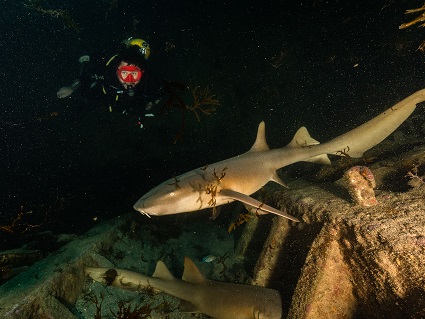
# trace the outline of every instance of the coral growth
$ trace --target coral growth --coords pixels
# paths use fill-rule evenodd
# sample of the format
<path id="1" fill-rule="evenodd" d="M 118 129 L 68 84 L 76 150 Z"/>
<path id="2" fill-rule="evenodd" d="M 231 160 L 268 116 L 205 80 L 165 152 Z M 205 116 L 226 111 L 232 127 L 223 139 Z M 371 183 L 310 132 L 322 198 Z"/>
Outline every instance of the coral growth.
<path id="1" fill-rule="evenodd" d="M 377 203 L 375 196 L 374 188 L 376 187 L 376 184 L 374 176 L 371 170 L 365 166 L 354 166 L 345 172 L 344 178 L 348 185 L 348 191 L 350 195 L 354 202 L 361 206 L 368 207 L 376 205 Z"/>
<path id="2" fill-rule="evenodd" d="M 232 222 L 228 228 L 228 233 L 232 232 L 234 230 L 239 226 L 243 224 L 252 220 L 252 219 L 258 215 L 254 214 L 250 213 L 252 212 L 246 212 L 248 213 L 243 213 L 239 215 L 236 221 Z"/>
<path id="3" fill-rule="evenodd" d="M 407 176 L 410 180 L 409 179 L 408 184 L 412 187 L 418 187 L 424 184 L 425 182 L 425 175 L 423 176 L 419 176 L 419 170 L 417 166 L 414 166 L 408 173 L 407 171 L 406 178 Z"/>
<path id="4" fill-rule="evenodd" d="M 219 102 L 214 94 L 212 94 L 210 87 L 202 88 L 198 86 L 194 86 L 190 84 L 189 88 L 192 93 L 193 100 L 192 105 L 187 105 L 187 109 L 194 113 L 198 121 L 200 121 L 200 114 L 210 115 L 216 111 L 216 108 L 219 104 Z"/>
<path id="5" fill-rule="evenodd" d="M 118 310 L 116 314 L 114 314 L 111 310 L 111 312 L 114 317 L 112 318 L 121 319 L 138 319 L 149 318 L 151 313 L 152 309 L 150 306 L 150 304 L 146 305 L 136 305 L 132 310 L 132 306 L 131 303 L 127 304 L 119 300 L 118 305 Z"/>
<path id="6" fill-rule="evenodd" d="M 218 176 L 215 170 L 215 168 L 213 174 L 214 178 L 214 182 L 207 185 L 205 189 L 205 193 L 211 195 L 211 200 L 207 203 L 212 207 L 213 211 L 212 213 L 213 219 L 217 216 L 216 199 L 218 186 L 219 186 L 221 181 L 225 176 L 226 175 L 225 171 L 228 167 L 224 167 L 221 173 L 221 176 Z"/>
<path id="7" fill-rule="evenodd" d="M 110 308 L 109 310 L 112 315 L 107 318 L 122 319 L 140 319 L 149 318 L 153 310 L 160 307 L 162 304 L 152 309 L 151 304 L 139 305 L 135 305 L 133 308 L 131 303 L 126 303 L 122 301 L 118 301 L 117 306 L 118 310 L 114 313 Z M 93 293 L 89 293 L 84 297 L 86 302 L 93 303 L 95 307 L 94 319 L 102 319 L 102 304 L 104 300 L 103 296 L 98 297 Z"/>
<path id="8" fill-rule="evenodd" d="M 27 0 L 29 1 L 23 3 L 23 5 L 27 8 L 35 11 L 42 14 L 43 15 L 49 16 L 54 18 L 58 18 L 62 19 L 64 26 L 68 28 L 72 29 L 78 32 L 80 29 L 78 25 L 71 17 L 68 11 L 60 9 L 46 9 L 43 4 L 44 0 Z"/>
<path id="9" fill-rule="evenodd" d="M 13 219 L 13 220 L 6 224 L 0 224 L 0 231 L 3 231 L 9 233 L 25 233 L 35 228 L 38 228 L 42 226 L 47 220 L 47 218 L 48 212 L 46 212 L 44 221 L 43 221 L 36 223 L 31 223 L 28 221 L 24 221 L 25 219 L 29 219 L 29 216 L 34 212 L 32 211 L 24 212 L 24 206 L 21 205 L 16 215 Z"/>
<path id="10" fill-rule="evenodd" d="M 425 25 L 424 20 L 425 22 L 425 12 L 423 12 L 425 9 L 425 3 L 423 6 L 419 8 L 411 9 L 406 10 L 405 14 L 416 13 L 422 12 L 420 15 L 411 21 L 403 24 L 399 26 L 399 29 L 404 29 L 409 27 L 418 23 L 422 23 L 421 25 L 419 26 L 423 26 Z"/>
<path id="11" fill-rule="evenodd" d="M 182 138 L 185 127 L 186 112 L 190 111 L 194 113 L 199 122 L 201 119 L 201 114 L 210 115 L 216 111 L 216 107 L 220 104 L 215 95 L 212 93 L 210 88 L 200 88 L 199 86 L 189 85 L 185 85 L 184 83 L 172 82 L 167 81 L 164 88 L 167 98 L 161 110 L 161 114 L 174 108 L 177 108 L 181 110 L 182 114 L 182 118 L 181 127 L 175 138 L 174 144 Z M 189 89 L 191 96 L 191 103 L 186 103 L 182 96 L 186 89 Z"/>

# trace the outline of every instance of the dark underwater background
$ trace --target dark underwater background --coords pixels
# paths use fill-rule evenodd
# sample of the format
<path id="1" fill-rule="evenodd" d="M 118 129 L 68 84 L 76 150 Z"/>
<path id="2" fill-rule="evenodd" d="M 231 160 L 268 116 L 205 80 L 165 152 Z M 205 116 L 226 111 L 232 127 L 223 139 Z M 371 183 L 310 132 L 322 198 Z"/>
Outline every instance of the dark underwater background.
<path id="1" fill-rule="evenodd" d="M 48 231 L 55 233 L 81 233 L 102 220 L 130 212 L 137 199 L 153 187 L 170 177 L 247 151 L 254 141 L 258 122 L 266 121 L 266 135 L 271 148 L 281 147 L 289 142 L 298 127 L 305 125 L 316 140 L 325 141 L 359 125 L 424 86 L 425 56 L 418 48 L 425 39 L 423 28 L 415 26 L 399 31 L 399 25 L 414 19 L 422 13 L 404 15 L 405 10 L 422 6 L 423 1 L 339 1 L 335 0 L 285 1 L 197 1 L 75 0 L 60 2 L 49 0 L 37 2 L 2 0 L 0 4 L 0 46 L 2 57 L 0 84 L 1 99 L 0 122 L 0 227 L 0 250 L 21 247 L 37 233 Z M 85 103 L 76 97 L 59 100 L 55 93 L 62 86 L 71 84 L 79 72 L 78 57 L 100 51 L 111 57 L 122 40 L 131 36 L 149 41 L 152 51 L 149 63 L 163 78 L 211 89 L 221 103 L 214 115 L 201 115 L 201 121 L 188 111 L 182 140 L 174 145 L 173 141 L 181 126 L 181 112 L 177 109 L 156 117 L 141 130 L 133 117 L 108 112 L 107 106 L 100 102 Z M 34 3 L 46 10 L 65 10 L 68 20 L 34 10 Z M 229 223 L 224 209 L 216 222 L 225 224 Z M 191 217 L 177 214 L 176 220 L 187 223 Z"/>

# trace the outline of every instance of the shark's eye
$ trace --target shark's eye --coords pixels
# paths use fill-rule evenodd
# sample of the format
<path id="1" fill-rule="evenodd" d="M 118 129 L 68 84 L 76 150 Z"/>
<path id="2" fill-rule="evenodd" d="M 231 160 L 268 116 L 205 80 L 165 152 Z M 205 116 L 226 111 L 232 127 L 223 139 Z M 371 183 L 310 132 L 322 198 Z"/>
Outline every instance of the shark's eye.
<path id="1" fill-rule="evenodd" d="M 173 192 L 172 192 L 168 195 L 173 196 L 176 194 Z"/>

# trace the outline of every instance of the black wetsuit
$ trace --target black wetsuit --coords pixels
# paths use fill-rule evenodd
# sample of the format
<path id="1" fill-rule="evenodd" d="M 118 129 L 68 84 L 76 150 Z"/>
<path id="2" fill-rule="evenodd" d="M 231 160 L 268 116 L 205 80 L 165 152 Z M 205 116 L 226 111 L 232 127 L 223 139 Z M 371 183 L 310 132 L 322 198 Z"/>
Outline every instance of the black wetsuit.
<path id="1" fill-rule="evenodd" d="M 114 59 L 108 64 L 102 58 L 94 60 L 91 56 L 90 62 L 83 62 L 81 65 L 78 93 L 86 102 L 100 101 L 109 112 L 119 112 L 132 115 L 142 119 L 154 111 L 154 109 L 146 110 L 146 104 L 149 102 L 154 102 L 163 96 L 163 80 L 153 75 L 147 62 L 142 66 L 138 66 L 144 71 L 140 82 L 133 88 L 125 89 L 119 81 L 116 72 L 117 68 L 121 61 L 118 57 Z"/>

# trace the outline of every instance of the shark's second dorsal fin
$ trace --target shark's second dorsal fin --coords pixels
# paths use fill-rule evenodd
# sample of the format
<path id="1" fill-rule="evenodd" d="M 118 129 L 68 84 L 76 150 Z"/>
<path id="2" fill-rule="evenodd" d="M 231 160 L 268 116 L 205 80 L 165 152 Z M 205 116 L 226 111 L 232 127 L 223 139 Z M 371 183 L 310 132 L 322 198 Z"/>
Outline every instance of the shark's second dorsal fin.
<path id="1" fill-rule="evenodd" d="M 204 277 L 194 263 L 189 257 L 185 257 L 184 260 L 184 270 L 183 274 L 182 279 L 183 280 L 194 283 L 202 283 L 206 282 Z"/>
<path id="2" fill-rule="evenodd" d="M 251 147 L 250 151 L 263 151 L 268 150 L 270 149 L 266 141 L 265 132 L 265 123 L 263 120 L 259 125 L 258 127 L 256 140 L 252 147 Z"/>
<path id="3" fill-rule="evenodd" d="M 175 279 L 166 266 L 162 261 L 158 261 L 156 266 L 154 274 L 151 276 L 153 277 L 167 280 L 171 280 Z"/>
<path id="4" fill-rule="evenodd" d="M 311 137 L 306 127 L 303 126 L 298 129 L 290 143 L 286 146 L 288 147 L 297 148 L 304 147 L 308 147 L 320 144 L 320 142 Z M 315 156 L 305 160 L 304 161 L 317 163 L 329 165 L 331 162 L 328 157 L 327 154 L 322 154 Z"/>
<path id="5" fill-rule="evenodd" d="M 298 129 L 290 143 L 286 146 L 291 147 L 304 147 L 321 144 L 320 143 L 320 142 L 311 137 L 306 127 L 303 126 Z"/>

